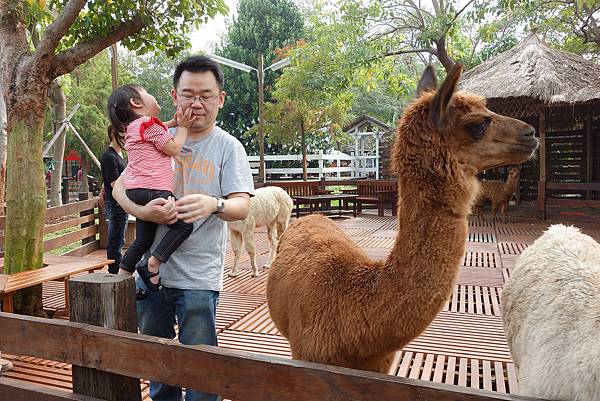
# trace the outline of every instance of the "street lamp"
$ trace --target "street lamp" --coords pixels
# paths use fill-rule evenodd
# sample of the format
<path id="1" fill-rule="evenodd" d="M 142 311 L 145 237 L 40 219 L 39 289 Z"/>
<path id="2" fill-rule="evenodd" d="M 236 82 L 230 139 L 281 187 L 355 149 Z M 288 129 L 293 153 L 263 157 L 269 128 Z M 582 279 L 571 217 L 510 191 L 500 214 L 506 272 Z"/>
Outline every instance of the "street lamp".
<path id="1" fill-rule="evenodd" d="M 275 71 L 290 65 L 291 60 L 287 57 L 265 68 L 263 67 L 264 65 L 263 55 L 261 53 L 258 58 L 258 68 L 254 68 L 245 64 L 219 56 L 213 55 L 208 55 L 208 57 L 220 63 L 249 73 L 256 70 L 258 81 L 258 93 L 259 115 L 259 167 L 258 182 L 263 183 L 265 182 L 264 137 L 265 137 L 264 130 L 264 72 L 268 70 Z"/>

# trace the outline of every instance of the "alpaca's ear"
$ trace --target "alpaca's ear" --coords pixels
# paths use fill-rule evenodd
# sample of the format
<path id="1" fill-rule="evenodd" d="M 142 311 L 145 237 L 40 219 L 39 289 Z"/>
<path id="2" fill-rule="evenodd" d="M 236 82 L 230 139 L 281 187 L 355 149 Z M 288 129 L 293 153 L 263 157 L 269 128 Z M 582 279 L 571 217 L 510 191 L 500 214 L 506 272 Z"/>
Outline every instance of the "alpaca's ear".
<path id="1" fill-rule="evenodd" d="M 429 113 L 432 120 L 440 130 L 443 126 L 447 118 L 448 107 L 451 99 L 455 91 L 464 65 L 456 63 L 449 73 L 445 80 L 437 92 L 431 104 Z"/>
<path id="2" fill-rule="evenodd" d="M 425 92 L 431 91 L 435 91 L 437 88 L 437 80 L 434 69 L 430 64 L 425 69 L 418 83 L 416 97 L 418 97 Z"/>

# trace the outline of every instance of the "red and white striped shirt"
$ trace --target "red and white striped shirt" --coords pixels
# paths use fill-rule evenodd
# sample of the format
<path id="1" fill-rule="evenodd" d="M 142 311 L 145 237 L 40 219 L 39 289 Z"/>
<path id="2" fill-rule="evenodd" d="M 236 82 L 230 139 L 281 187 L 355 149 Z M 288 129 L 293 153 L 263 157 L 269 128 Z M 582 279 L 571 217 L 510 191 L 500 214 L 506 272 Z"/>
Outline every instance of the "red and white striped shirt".
<path id="1" fill-rule="evenodd" d="M 128 156 L 128 162 L 125 172 L 124 185 L 126 189 L 149 189 L 173 191 L 174 175 L 172 157 L 162 151 L 167 143 L 173 139 L 166 126 L 156 117 L 143 116 L 131 122 L 127 127 L 125 138 L 125 146 Z"/>

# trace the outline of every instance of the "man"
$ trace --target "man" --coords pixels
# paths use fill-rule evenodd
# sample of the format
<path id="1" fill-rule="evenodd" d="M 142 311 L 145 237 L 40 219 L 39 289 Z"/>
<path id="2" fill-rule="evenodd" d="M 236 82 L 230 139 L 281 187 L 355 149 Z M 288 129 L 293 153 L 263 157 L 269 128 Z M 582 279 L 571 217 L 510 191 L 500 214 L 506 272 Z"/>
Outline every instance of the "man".
<path id="1" fill-rule="evenodd" d="M 138 278 L 136 285 L 146 291 L 146 297 L 137 301 L 138 323 L 141 333 L 167 338 L 175 338 L 174 318 L 179 323 L 179 341 L 184 344 L 202 344 L 217 345 L 215 317 L 219 294 L 222 289 L 223 269 L 227 234 L 226 221 L 245 219 L 248 214 L 250 197 L 254 192 L 252 177 L 245 150 L 239 141 L 215 125 L 216 117 L 224 102 L 223 75 L 218 64 L 208 58 L 195 56 L 185 60 L 176 67 L 173 79 L 174 88 L 171 93 L 175 105 L 186 110 L 190 107 L 195 118 L 180 156 L 175 157 L 175 195 L 178 201 L 157 199 L 144 206 L 137 205 L 127 198 L 121 178 L 115 183 L 112 194 L 126 211 L 141 219 L 169 225 L 178 219 L 194 223 L 194 229 L 191 235 L 159 269 L 163 287 L 161 291 L 148 291 Z M 158 383 L 150 383 L 150 397 L 155 401 L 170 401 L 181 400 L 182 389 Z M 185 401 L 218 400 L 218 396 L 187 389 Z M 155 237 L 154 249 L 166 231 L 164 226 L 160 226 Z"/>

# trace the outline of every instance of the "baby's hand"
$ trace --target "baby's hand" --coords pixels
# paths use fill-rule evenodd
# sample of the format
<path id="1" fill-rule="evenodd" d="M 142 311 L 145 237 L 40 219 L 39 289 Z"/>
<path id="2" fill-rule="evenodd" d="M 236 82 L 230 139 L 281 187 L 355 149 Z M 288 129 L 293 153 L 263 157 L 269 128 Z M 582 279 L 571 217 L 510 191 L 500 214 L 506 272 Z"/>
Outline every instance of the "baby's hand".
<path id="1" fill-rule="evenodd" d="M 193 109 L 189 108 L 184 112 L 183 112 L 182 108 L 178 108 L 175 119 L 177 122 L 178 126 L 184 127 L 189 129 L 195 120 L 197 116 L 193 116 L 192 114 L 192 110 Z"/>

